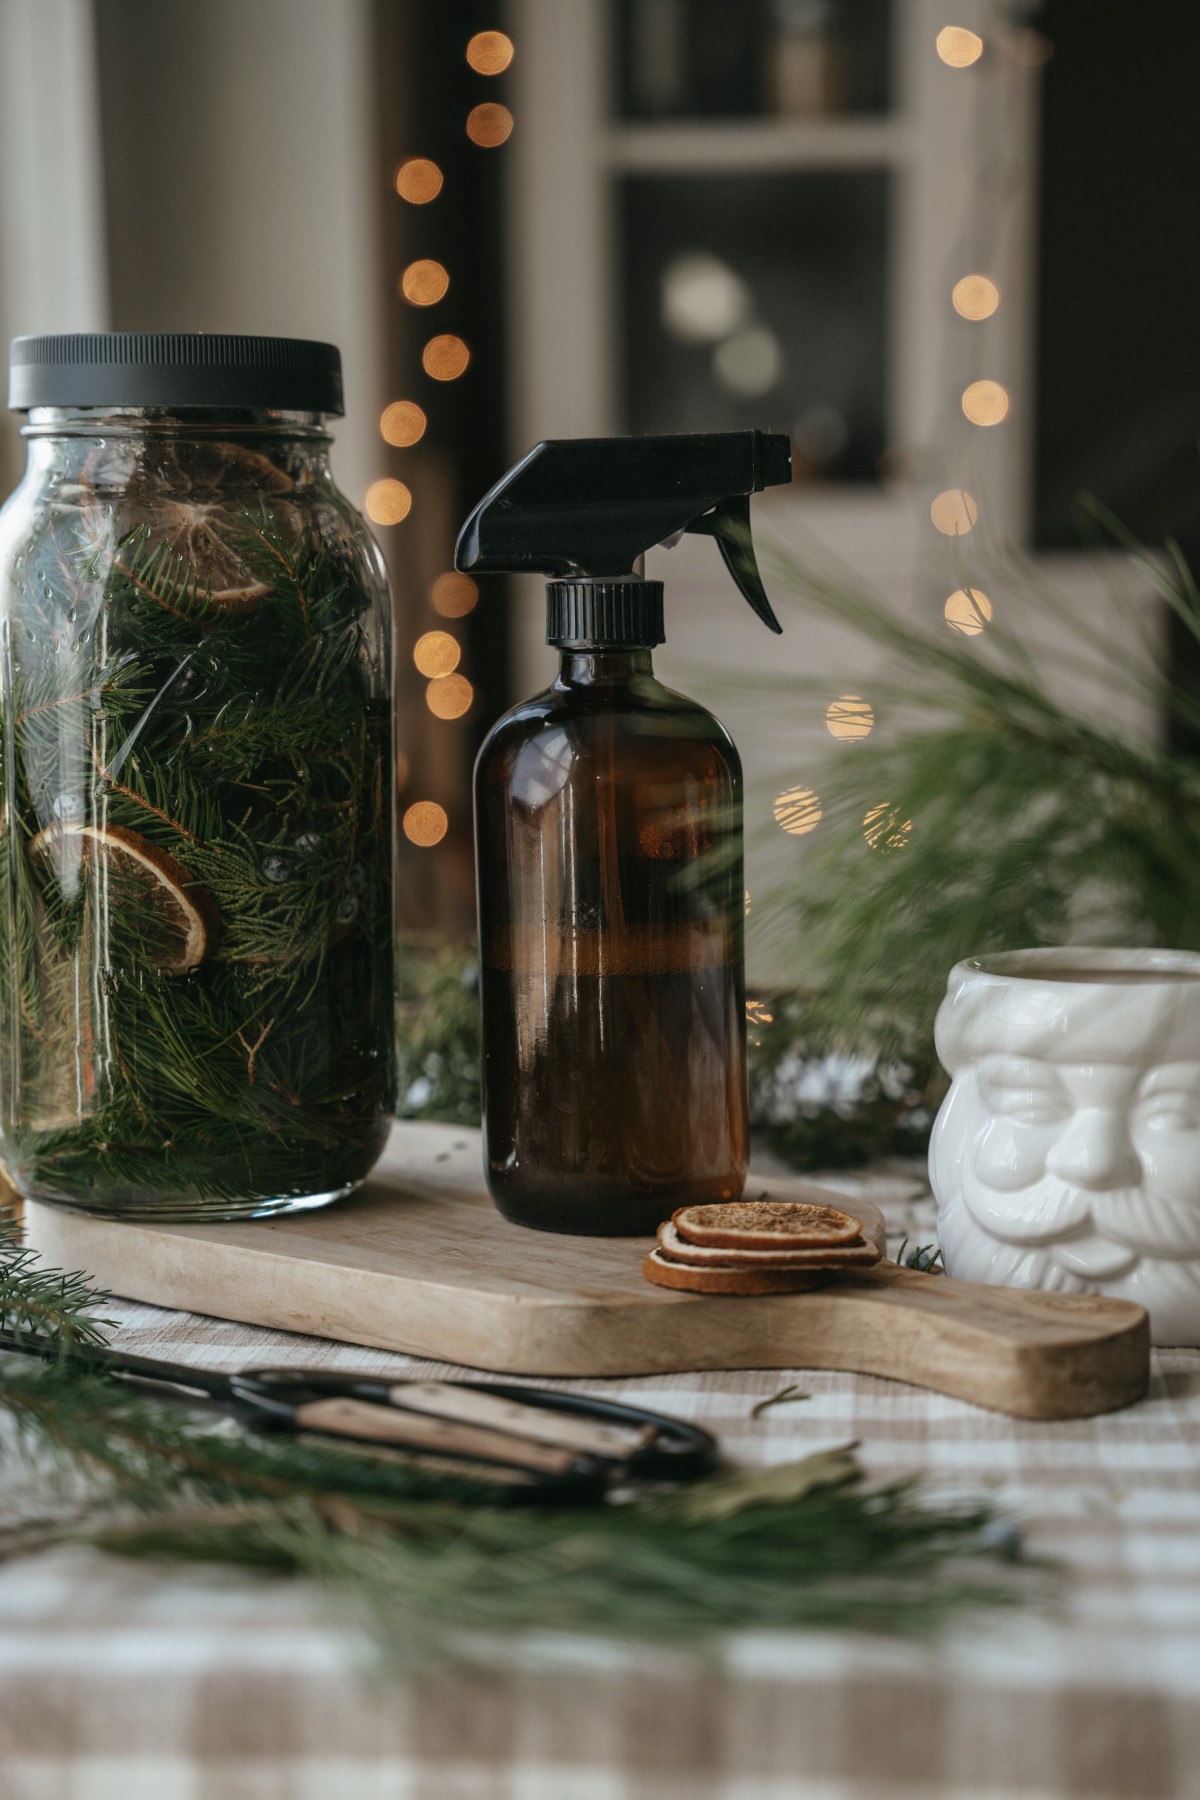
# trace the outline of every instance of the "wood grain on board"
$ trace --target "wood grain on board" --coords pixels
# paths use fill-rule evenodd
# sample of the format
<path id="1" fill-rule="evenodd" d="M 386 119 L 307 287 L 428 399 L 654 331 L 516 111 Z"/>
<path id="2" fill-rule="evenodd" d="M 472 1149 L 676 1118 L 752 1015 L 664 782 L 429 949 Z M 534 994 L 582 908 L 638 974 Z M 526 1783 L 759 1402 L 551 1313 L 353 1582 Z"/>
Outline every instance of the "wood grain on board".
<path id="1" fill-rule="evenodd" d="M 87 1270 L 101 1287 L 131 1299 L 501 1372 L 533 1376 L 604 1377 L 732 1368 L 836 1368 L 904 1380 L 1017 1416 L 1048 1419 L 1090 1415 L 1128 1404 L 1146 1392 L 1149 1364 L 1148 1324 L 1142 1308 L 1110 1299 L 985 1287 L 910 1271 L 887 1262 L 854 1275 L 814 1276 L 807 1291 L 752 1297 L 697 1295 L 652 1287 L 640 1274 L 648 1239 L 580 1238 L 533 1232 L 504 1222 L 486 1196 L 478 1131 L 430 1124 L 399 1124 L 371 1180 L 352 1198 L 324 1210 L 237 1224 L 170 1225 L 114 1221 L 32 1202 L 27 1209 L 28 1241 L 55 1266 Z M 751 1175 L 746 1196 L 819 1201 L 851 1210 L 882 1248 L 884 1217 L 869 1202 L 799 1181 Z"/>

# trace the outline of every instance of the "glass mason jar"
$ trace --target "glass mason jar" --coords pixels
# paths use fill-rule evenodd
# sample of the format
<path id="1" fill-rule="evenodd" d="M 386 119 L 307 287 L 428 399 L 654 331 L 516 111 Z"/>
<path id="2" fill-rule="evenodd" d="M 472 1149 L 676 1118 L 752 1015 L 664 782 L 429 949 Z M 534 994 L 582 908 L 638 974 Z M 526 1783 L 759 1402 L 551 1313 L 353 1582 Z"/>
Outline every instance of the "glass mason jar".
<path id="1" fill-rule="evenodd" d="M 334 347 L 274 338 L 102 334 L 16 340 L 9 405 L 27 414 L 28 472 L 0 515 L 0 1122 L 4 1163 L 23 1195 L 115 1216 L 201 1221 L 284 1212 L 337 1200 L 362 1182 L 385 1144 L 393 1103 L 393 773 L 390 612 L 383 560 L 359 516 L 333 483 L 322 416 L 341 413 L 340 357 Z"/>

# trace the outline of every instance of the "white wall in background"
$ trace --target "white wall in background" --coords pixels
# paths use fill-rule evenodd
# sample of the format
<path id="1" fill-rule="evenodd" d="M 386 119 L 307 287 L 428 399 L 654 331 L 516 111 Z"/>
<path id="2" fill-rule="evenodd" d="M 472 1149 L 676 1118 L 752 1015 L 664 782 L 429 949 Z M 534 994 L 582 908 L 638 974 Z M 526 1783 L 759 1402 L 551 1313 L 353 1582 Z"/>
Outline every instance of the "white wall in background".
<path id="1" fill-rule="evenodd" d="M 87 0 L 2 0 L 0 7 L 0 339 L 6 383 L 8 341 L 17 334 L 106 327 L 108 296 L 92 4 Z M 19 472 L 16 421 L 8 421 L 0 450 L 0 476 L 6 489 Z"/>
<path id="2" fill-rule="evenodd" d="M 382 280 L 377 277 L 376 205 L 381 173 L 375 164 L 369 0 L 95 0 L 114 328 L 225 331 L 314 337 L 339 343 L 345 368 L 347 420 L 336 428 L 335 470 L 342 486 L 358 503 L 378 468 L 377 399 L 381 383 Z"/>

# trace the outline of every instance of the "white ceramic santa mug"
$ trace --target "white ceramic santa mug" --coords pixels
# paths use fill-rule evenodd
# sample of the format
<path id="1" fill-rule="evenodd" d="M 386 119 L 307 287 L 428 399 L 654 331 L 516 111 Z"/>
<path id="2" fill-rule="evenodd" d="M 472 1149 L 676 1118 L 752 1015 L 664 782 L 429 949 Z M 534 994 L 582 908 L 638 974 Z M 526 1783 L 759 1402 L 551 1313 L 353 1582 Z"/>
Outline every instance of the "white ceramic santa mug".
<path id="1" fill-rule="evenodd" d="M 936 1046 L 953 1082 L 933 1128 L 929 1171 L 939 1210 L 939 1239 L 948 1273 L 970 1281 L 1112 1295 L 1142 1304 L 1150 1313 L 1152 1338 L 1160 1344 L 1200 1344 L 1200 953 L 1070 948 L 1001 953 L 963 961 L 952 970 L 936 1023 Z"/>

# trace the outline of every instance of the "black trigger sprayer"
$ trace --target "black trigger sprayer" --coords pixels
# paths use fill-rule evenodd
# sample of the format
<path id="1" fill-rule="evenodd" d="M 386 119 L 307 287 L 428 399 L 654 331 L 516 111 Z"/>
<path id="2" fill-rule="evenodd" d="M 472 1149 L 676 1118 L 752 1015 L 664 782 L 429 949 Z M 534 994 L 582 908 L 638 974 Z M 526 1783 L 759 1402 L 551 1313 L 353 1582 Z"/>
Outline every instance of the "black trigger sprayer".
<path id="1" fill-rule="evenodd" d="M 663 640 L 663 584 L 641 574 L 643 553 L 688 533 L 712 535 L 739 591 L 768 629 L 781 630 L 763 587 L 750 534 L 750 494 L 791 480 L 790 443 L 784 435 L 741 433 L 546 441 L 531 451 L 479 503 L 459 533 L 455 566 L 470 573 L 539 571 L 547 575 L 548 639 L 561 653 L 554 686 L 504 715 L 487 735 L 475 767 L 475 814 L 480 943 L 486 1174 L 493 1197 L 506 1218 L 545 1230 L 601 1235 L 649 1233 L 678 1206 L 739 1198 L 748 1155 L 741 767 L 730 737 L 710 712 L 656 681 L 650 651 Z"/>

